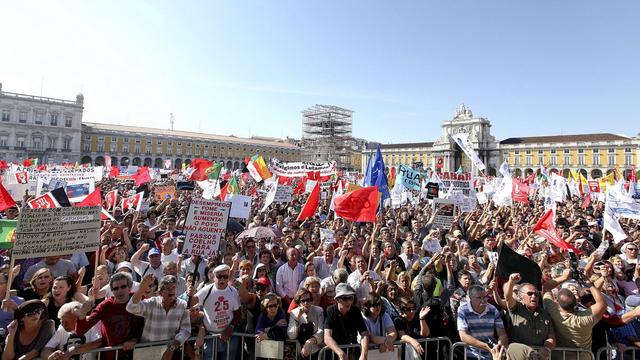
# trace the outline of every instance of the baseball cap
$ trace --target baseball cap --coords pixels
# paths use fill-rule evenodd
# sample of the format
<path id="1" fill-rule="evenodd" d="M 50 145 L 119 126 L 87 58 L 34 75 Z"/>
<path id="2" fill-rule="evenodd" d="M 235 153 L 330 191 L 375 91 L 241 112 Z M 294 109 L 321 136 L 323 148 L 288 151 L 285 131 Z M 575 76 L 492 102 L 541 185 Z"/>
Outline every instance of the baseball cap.
<path id="1" fill-rule="evenodd" d="M 262 285 L 266 287 L 269 287 L 270 285 L 270 280 L 268 278 L 264 277 L 260 277 L 260 278 L 256 280 L 256 284 L 258 285 Z"/>
<path id="2" fill-rule="evenodd" d="M 352 287 L 345 283 L 341 283 L 336 286 L 335 291 L 336 292 L 335 297 L 336 299 L 342 296 L 355 296 L 355 291 Z"/>
<path id="3" fill-rule="evenodd" d="M 149 250 L 148 256 L 159 255 L 161 254 L 160 250 L 157 248 L 154 247 Z"/>

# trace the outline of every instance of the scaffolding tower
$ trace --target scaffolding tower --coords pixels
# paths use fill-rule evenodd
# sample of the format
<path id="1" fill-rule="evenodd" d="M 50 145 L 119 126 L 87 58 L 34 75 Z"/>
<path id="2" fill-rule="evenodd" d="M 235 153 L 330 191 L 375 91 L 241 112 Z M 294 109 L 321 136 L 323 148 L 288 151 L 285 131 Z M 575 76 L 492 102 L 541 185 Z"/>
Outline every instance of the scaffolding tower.
<path id="1" fill-rule="evenodd" d="M 302 142 L 303 152 L 302 156 L 304 161 L 317 162 L 336 161 L 339 168 L 349 168 L 351 163 L 352 149 L 354 142 L 352 135 L 352 117 L 353 111 L 336 106 L 330 105 L 316 105 L 302 111 Z"/>

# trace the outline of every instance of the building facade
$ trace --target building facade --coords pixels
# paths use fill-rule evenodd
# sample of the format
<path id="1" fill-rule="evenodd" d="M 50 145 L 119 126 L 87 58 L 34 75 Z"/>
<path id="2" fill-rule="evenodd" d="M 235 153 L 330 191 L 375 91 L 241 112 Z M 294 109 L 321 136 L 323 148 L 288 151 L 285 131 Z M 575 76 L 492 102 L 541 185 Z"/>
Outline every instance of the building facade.
<path id="1" fill-rule="evenodd" d="M 2 91 L 2 83 L 0 84 L 0 158 L 10 162 L 23 160 L 29 158 L 36 158 L 41 163 L 51 163 L 74 162 L 78 161 L 80 157 L 81 129 L 84 105 L 84 98 L 82 94 L 76 95 L 76 101 L 50 98 Z"/>
<path id="2" fill-rule="evenodd" d="M 472 165 L 470 161 L 450 137 L 462 131 L 468 135 L 469 143 L 486 166 L 485 174 L 494 176 L 503 160 L 507 160 L 511 170 L 516 176 L 525 176 L 538 171 L 543 167 L 567 176 L 571 170 L 580 171 L 586 178 L 599 178 L 612 172 L 617 168 L 627 176 L 633 165 L 637 167 L 640 151 L 640 138 L 606 133 L 550 136 L 518 137 L 509 138 L 498 142 L 490 132 L 491 124 L 488 119 L 474 116 L 470 109 L 463 104 L 456 111 L 453 117 L 443 122 L 441 136 L 432 143 L 380 144 L 384 162 L 387 166 L 412 165 L 419 168 L 422 162 L 422 168 L 445 172 L 454 171 L 460 168 L 467 172 L 480 173 Z M 371 143 L 363 153 L 362 170 L 365 173 L 368 160 L 377 150 Z M 441 158 L 442 168 L 436 165 Z"/>
<path id="3" fill-rule="evenodd" d="M 227 169 L 240 169 L 245 158 L 258 154 L 262 155 L 265 159 L 274 158 L 285 161 L 301 161 L 301 148 L 293 141 L 269 138 L 246 138 L 151 128 L 85 122 L 82 127 L 81 163 L 90 163 L 96 165 L 104 165 L 106 156 L 111 157 L 111 165 L 125 166 L 130 165 L 164 168 L 167 160 L 170 164 L 170 168 L 181 168 L 183 163 L 189 165 L 194 158 L 204 158 L 212 161 L 223 162 Z"/>

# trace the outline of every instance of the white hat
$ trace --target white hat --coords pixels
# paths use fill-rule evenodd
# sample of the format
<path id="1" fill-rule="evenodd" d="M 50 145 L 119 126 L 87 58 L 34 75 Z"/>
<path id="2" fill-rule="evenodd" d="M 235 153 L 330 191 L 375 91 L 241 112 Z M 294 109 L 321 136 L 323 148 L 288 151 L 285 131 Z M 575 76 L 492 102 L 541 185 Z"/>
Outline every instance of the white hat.
<path id="1" fill-rule="evenodd" d="M 228 265 L 224 264 L 218 266 L 213 270 L 214 274 L 216 274 L 220 272 L 226 271 L 230 271 L 230 267 Z"/>

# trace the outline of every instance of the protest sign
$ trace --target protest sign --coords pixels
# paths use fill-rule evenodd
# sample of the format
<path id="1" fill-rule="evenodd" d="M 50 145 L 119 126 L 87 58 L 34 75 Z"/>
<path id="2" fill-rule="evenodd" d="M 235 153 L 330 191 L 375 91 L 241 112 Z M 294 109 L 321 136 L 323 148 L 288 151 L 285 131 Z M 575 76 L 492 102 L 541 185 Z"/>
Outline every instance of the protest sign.
<path id="1" fill-rule="evenodd" d="M 98 181 L 102 180 L 104 173 L 104 166 L 97 166 L 89 168 L 81 168 L 75 169 L 57 168 L 49 169 L 45 171 L 39 171 L 34 168 L 24 169 L 29 172 L 29 178 L 43 178 L 48 179 L 53 178 L 70 181 L 86 180 L 93 179 L 94 181 Z"/>
<path id="2" fill-rule="evenodd" d="M 476 197 L 477 197 L 478 204 L 483 205 L 487 203 L 488 201 L 488 199 L 486 193 L 482 192 L 478 193 L 476 193 Z"/>
<path id="3" fill-rule="evenodd" d="M 71 180 L 67 182 L 65 189 L 68 197 L 71 202 L 80 202 L 86 198 L 86 196 L 93 192 L 95 189 L 95 182 L 92 178 L 87 180 Z"/>
<path id="4" fill-rule="evenodd" d="M 31 180 L 26 184 L 10 184 L 4 185 L 6 190 L 11 196 L 14 201 L 22 201 L 26 192 L 31 195 L 36 194 L 37 184 L 35 180 Z"/>
<path id="5" fill-rule="evenodd" d="M 419 191 L 420 189 L 420 173 L 414 170 L 410 167 L 406 165 L 400 165 L 399 170 L 397 176 L 398 179 L 401 179 L 402 185 L 407 189 Z"/>
<path id="6" fill-rule="evenodd" d="M 473 179 L 471 173 L 464 173 L 458 174 L 455 172 L 445 172 L 438 175 L 443 184 L 441 187 L 443 189 L 447 189 L 451 188 L 454 190 L 460 190 L 466 195 L 471 195 L 473 188 Z"/>
<path id="7" fill-rule="evenodd" d="M 231 203 L 230 217 L 248 219 L 250 213 L 252 201 L 252 197 L 243 195 L 235 195 L 229 200 Z"/>
<path id="8" fill-rule="evenodd" d="M 320 239 L 323 245 L 324 244 L 329 244 L 336 243 L 334 231 L 330 229 L 320 228 Z"/>
<path id="9" fill-rule="evenodd" d="M 439 186 L 438 184 L 433 182 L 429 182 L 428 184 L 427 182 L 427 199 L 431 199 L 438 198 L 439 196 Z"/>
<path id="10" fill-rule="evenodd" d="M 306 176 L 308 172 L 320 171 L 320 176 L 328 176 L 336 174 L 337 169 L 335 161 L 331 162 L 321 162 L 317 163 L 311 162 L 282 162 L 272 159 L 270 166 L 273 174 L 280 176 L 291 177 L 301 177 Z"/>
<path id="11" fill-rule="evenodd" d="M 27 184 L 29 180 L 29 177 L 28 172 L 24 171 L 20 171 L 22 172 L 16 172 L 15 175 L 15 179 L 18 184 Z"/>
<path id="12" fill-rule="evenodd" d="M 154 191 L 155 199 L 159 201 L 163 201 L 166 199 L 175 199 L 175 187 L 170 185 L 166 185 L 164 186 L 156 186 L 154 187 Z"/>
<path id="13" fill-rule="evenodd" d="M 452 199 L 447 199 L 433 198 L 433 211 L 436 212 L 433 223 L 433 227 L 437 229 L 450 229 L 451 225 L 453 224 L 454 218 L 457 212 L 456 204 Z"/>
<path id="14" fill-rule="evenodd" d="M 22 210 L 16 230 L 16 237 L 12 254 L 14 259 L 20 259 L 62 255 L 83 252 L 90 252 L 98 250 L 99 246 L 101 213 L 101 206 L 93 207 L 69 207 L 32 209 L 26 208 Z"/>
<path id="15" fill-rule="evenodd" d="M 274 202 L 279 203 L 288 203 L 292 201 L 293 188 L 292 186 L 278 185 L 276 189 L 275 197 L 274 198 Z"/>
<path id="16" fill-rule="evenodd" d="M 185 224 L 185 241 L 183 249 L 183 254 L 189 255 L 212 256 L 218 252 L 221 240 L 226 230 L 227 223 L 231 207 L 231 203 L 217 200 L 210 200 L 199 198 L 193 198 L 190 205 Z"/>

